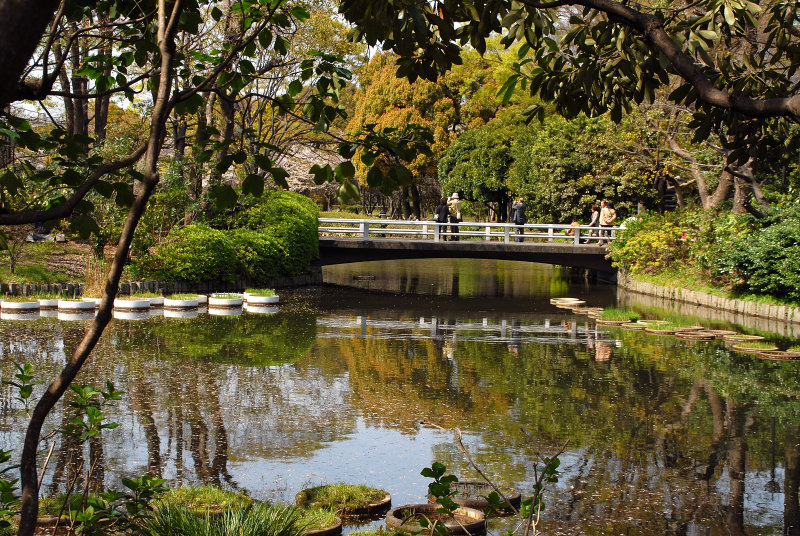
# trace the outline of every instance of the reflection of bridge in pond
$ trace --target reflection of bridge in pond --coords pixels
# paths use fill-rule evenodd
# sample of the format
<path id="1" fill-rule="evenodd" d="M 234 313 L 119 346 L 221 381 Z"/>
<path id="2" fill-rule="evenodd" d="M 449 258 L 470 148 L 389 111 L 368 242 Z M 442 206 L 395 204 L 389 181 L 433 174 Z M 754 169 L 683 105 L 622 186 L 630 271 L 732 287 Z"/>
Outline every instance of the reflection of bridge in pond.
<path id="1" fill-rule="evenodd" d="M 586 344 L 598 341 L 615 345 L 615 339 L 605 330 L 588 321 L 560 320 L 552 322 L 547 318 L 541 323 L 531 323 L 523 324 L 517 320 L 492 322 L 486 317 L 480 322 L 460 322 L 452 323 L 448 320 L 435 317 L 429 318 L 421 318 L 417 321 L 409 320 L 373 320 L 363 316 L 357 316 L 350 320 L 342 317 L 317 319 L 317 327 L 329 329 L 317 332 L 317 338 L 334 338 L 341 337 L 341 330 L 354 330 L 362 337 L 412 340 L 451 337 L 460 341 L 485 341 L 517 344 L 521 342 L 552 343 L 563 343 L 570 340 Z"/>

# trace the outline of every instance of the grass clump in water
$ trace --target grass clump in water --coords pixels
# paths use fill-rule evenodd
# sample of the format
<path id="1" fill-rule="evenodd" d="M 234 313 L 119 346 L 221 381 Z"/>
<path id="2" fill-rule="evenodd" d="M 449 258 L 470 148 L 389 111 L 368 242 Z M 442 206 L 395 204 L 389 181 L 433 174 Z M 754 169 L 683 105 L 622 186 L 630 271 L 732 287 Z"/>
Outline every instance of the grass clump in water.
<path id="1" fill-rule="evenodd" d="M 263 297 L 272 297 L 278 295 L 274 289 L 260 288 L 249 288 L 244 291 L 249 295 Z"/>
<path id="2" fill-rule="evenodd" d="M 608 321 L 617 321 L 634 322 L 639 320 L 640 316 L 637 312 L 627 309 L 622 309 L 610 307 L 605 309 L 598 315 L 597 319 Z"/>
<path id="3" fill-rule="evenodd" d="M 253 502 L 252 498 L 242 493 L 212 485 L 208 484 L 199 486 L 189 485 L 173 488 L 162 496 L 161 503 L 182 506 L 196 513 L 213 512 L 223 511 L 227 509 L 240 509 L 250 506 Z"/>
<path id="4" fill-rule="evenodd" d="M 130 294 L 130 299 L 135 299 L 156 298 L 161 297 L 161 294 L 156 293 L 148 291 L 138 291 Z"/>
<path id="5" fill-rule="evenodd" d="M 734 343 L 736 347 L 757 350 L 763 350 L 776 349 L 775 344 L 769 342 L 763 341 L 752 341 L 748 342 L 736 342 Z"/>
<path id="6" fill-rule="evenodd" d="M 33 296 L 3 296 L 2 301 L 19 303 L 26 302 L 37 302 L 37 298 Z"/>
<path id="7" fill-rule="evenodd" d="M 174 293 L 166 296 L 167 299 L 176 300 L 193 300 L 198 298 L 198 294 L 188 293 Z"/>
<path id="8" fill-rule="evenodd" d="M 319 530 L 337 525 L 341 521 L 337 514 L 334 510 L 327 508 L 298 508 L 299 516 L 298 524 L 307 531 Z"/>
<path id="9" fill-rule="evenodd" d="M 297 506 L 309 508 L 315 507 L 332 509 L 340 514 L 345 514 L 349 511 L 368 506 L 384 499 L 388 495 L 386 491 L 366 486 L 340 483 L 308 488 L 298 493 L 296 497 Z"/>

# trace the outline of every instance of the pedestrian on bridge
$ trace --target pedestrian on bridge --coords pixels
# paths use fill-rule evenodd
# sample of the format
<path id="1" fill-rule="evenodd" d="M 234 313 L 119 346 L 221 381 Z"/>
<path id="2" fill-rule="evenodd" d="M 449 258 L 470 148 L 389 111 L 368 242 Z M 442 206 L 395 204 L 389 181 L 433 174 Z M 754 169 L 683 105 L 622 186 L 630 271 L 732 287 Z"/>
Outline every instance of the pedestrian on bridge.
<path id="1" fill-rule="evenodd" d="M 462 221 L 461 204 L 458 192 L 454 192 L 450 197 L 447 202 L 449 213 L 450 223 L 458 223 Z M 451 234 L 452 232 L 451 240 L 459 241 L 458 240 L 459 227 L 455 225 L 451 225 Z"/>
<path id="2" fill-rule="evenodd" d="M 605 245 L 604 237 L 610 243 L 611 232 L 608 228 L 613 226 L 617 216 L 612 202 L 604 200 L 601 202 L 600 221 L 601 233 L 599 245 L 601 246 Z"/>
<path id="3" fill-rule="evenodd" d="M 518 226 L 515 231 L 517 235 L 516 242 L 524 242 L 524 226 L 526 222 L 527 224 L 526 208 L 524 200 L 521 196 L 517 201 L 512 204 L 512 210 L 511 219 L 514 224 Z"/>
<path id="4" fill-rule="evenodd" d="M 448 223 L 449 219 L 449 211 L 446 197 L 442 197 L 439 204 L 437 206 L 434 211 L 434 221 L 437 223 Z M 443 240 L 447 240 L 446 235 Z M 446 231 L 446 226 L 444 228 Z"/>

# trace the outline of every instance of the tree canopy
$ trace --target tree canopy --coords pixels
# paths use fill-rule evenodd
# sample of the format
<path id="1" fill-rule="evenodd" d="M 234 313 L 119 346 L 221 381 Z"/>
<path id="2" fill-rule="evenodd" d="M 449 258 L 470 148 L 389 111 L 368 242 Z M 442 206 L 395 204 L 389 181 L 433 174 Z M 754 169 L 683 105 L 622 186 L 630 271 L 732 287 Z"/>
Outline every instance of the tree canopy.
<path id="1" fill-rule="evenodd" d="M 800 118 L 800 97 L 797 74 L 800 63 L 800 30 L 796 2 L 776 0 L 758 4 L 745 0 L 702 0 L 691 4 L 681 1 L 642 4 L 610 0 L 558 0 L 543 3 L 530 0 L 341 0 L 340 11 L 357 28 L 356 33 L 371 45 L 378 45 L 399 55 L 397 74 L 413 80 L 419 76 L 434 81 L 439 74 L 460 63 L 460 48 L 468 44 L 481 52 L 485 50 L 487 37 L 498 33 L 506 44 L 521 43 L 517 73 L 509 78 L 502 91 L 509 96 L 517 85 L 556 104 L 557 111 L 568 118 L 583 113 L 592 117 L 609 111 L 615 121 L 639 102 L 655 100 L 657 90 L 667 87 L 671 102 L 692 107 L 695 139 L 705 139 L 717 131 L 733 137 L 738 145 L 737 159 L 746 160 L 747 152 L 769 129 L 785 128 L 787 121 Z M 543 117 L 544 109 L 536 104 L 527 110 L 527 115 Z"/>

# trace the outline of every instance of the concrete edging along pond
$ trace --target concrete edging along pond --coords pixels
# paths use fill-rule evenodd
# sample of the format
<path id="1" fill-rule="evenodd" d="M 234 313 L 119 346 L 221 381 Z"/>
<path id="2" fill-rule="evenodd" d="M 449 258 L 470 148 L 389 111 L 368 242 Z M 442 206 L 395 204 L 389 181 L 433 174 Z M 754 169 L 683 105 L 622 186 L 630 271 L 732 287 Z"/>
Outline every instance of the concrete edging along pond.
<path id="1" fill-rule="evenodd" d="M 183 282 L 143 281 L 128 281 L 120 283 L 119 294 L 125 295 L 141 291 L 170 293 L 191 292 L 205 293 L 235 291 L 240 292 L 254 285 L 246 281 L 238 281 L 234 283 L 216 282 L 189 283 Z M 63 293 L 68 296 L 78 297 L 82 295 L 84 290 L 84 283 L 44 284 L 14 283 L 0 283 L 0 295 L 10 295 L 14 296 L 31 295 L 39 293 Z M 296 276 L 276 278 L 262 285 L 271 288 L 283 288 L 319 285 L 323 283 L 321 269 L 317 268 Z"/>
<path id="2" fill-rule="evenodd" d="M 649 296 L 666 301 L 680 302 L 703 308 L 729 313 L 732 317 L 747 318 L 758 318 L 785 324 L 792 324 L 792 332 L 800 328 L 800 307 L 782 306 L 737 299 L 727 298 L 681 288 L 666 287 L 632 279 L 629 275 L 620 272 L 618 276 L 618 287 L 633 293 Z"/>

